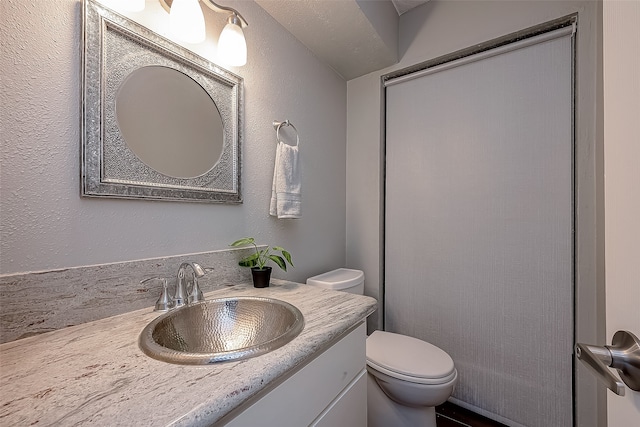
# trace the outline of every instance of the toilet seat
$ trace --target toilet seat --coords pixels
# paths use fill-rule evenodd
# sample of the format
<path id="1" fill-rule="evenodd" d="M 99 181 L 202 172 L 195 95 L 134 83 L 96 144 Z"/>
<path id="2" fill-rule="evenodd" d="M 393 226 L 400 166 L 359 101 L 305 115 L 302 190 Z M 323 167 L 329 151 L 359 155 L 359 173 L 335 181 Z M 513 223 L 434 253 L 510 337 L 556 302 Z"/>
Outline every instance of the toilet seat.
<path id="1" fill-rule="evenodd" d="M 374 331 L 366 340 L 366 356 L 369 367 L 392 377 L 417 384 L 441 384 L 449 382 L 457 377 L 453 361 L 446 352 L 434 345 L 416 338 L 384 331 Z"/>

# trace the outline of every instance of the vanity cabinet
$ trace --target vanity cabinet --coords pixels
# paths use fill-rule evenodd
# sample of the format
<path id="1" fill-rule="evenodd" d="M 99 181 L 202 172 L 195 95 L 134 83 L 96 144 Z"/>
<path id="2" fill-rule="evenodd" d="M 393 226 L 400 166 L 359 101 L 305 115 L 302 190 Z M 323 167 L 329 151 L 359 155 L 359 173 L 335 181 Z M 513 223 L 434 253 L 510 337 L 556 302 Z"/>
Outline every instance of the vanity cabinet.
<path id="1" fill-rule="evenodd" d="M 366 380 L 366 331 L 364 322 L 360 322 L 357 327 L 349 332 L 331 346 L 254 403 L 249 406 L 224 425 L 231 427 L 249 427 L 262 426 L 295 427 L 306 426 L 329 427 L 345 426 L 354 427 L 365 427 L 367 423 Z"/>

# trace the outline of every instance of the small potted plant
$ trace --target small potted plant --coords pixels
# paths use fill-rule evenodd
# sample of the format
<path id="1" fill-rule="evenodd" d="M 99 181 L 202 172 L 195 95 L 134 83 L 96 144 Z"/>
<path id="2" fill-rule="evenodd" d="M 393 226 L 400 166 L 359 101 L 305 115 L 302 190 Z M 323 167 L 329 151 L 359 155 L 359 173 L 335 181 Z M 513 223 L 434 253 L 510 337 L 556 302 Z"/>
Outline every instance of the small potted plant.
<path id="1" fill-rule="evenodd" d="M 255 249 L 254 253 L 240 260 L 239 265 L 245 267 L 250 267 L 251 269 L 254 287 L 259 288 L 269 287 L 269 284 L 272 267 L 266 265 L 269 260 L 274 261 L 282 270 L 287 271 L 287 263 L 293 266 L 291 254 L 281 247 L 277 246 L 272 247 L 268 246 L 263 249 L 258 249 L 254 238 L 248 237 L 233 242 L 230 246 L 235 247 L 253 245 Z"/>

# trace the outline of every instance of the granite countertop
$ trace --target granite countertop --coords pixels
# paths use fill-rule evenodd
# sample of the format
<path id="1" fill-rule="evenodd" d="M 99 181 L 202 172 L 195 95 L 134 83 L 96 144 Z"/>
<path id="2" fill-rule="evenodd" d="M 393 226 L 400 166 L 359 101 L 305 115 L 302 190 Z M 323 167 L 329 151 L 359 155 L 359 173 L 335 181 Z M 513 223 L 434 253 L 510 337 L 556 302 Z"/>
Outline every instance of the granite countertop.
<path id="1" fill-rule="evenodd" d="M 311 359 L 313 355 L 374 311 L 377 302 L 371 297 L 331 291 L 291 282 L 274 280 L 269 288 L 257 289 L 250 285 L 223 287 L 207 294 L 207 299 L 231 296 L 259 296 L 279 299 L 297 306 L 305 317 L 305 328 L 293 341 L 267 354 L 245 360 L 205 366 L 181 366 L 155 360 L 143 354 L 137 344 L 139 334 L 145 325 L 160 314 L 148 308 L 7 343 L 0 345 L 0 425 L 97 425 L 120 426 L 142 425 L 165 426 L 206 426 L 214 423 L 269 385 L 280 376 Z"/>

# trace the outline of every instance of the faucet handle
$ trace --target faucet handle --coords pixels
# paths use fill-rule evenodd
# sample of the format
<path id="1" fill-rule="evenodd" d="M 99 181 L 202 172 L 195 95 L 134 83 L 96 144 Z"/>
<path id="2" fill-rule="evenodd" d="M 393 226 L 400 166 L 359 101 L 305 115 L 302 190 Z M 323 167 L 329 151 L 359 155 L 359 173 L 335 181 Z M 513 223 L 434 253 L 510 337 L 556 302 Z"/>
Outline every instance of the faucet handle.
<path id="1" fill-rule="evenodd" d="M 140 285 L 150 281 L 162 281 L 162 290 L 160 296 L 156 302 L 155 306 L 154 311 L 167 311 L 173 307 L 173 304 L 168 294 L 167 278 L 153 277 L 140 281 Z"/>
<path id="2" fill-rule="evenodd" d="M 194 275 L 193 280 L 193 284 L 191 288 L 191 290 L 188 296 L 188 301 L 189 303 L 193 303 L 205 300 L 204 296 L 198 284 L 197 278 Z"/>
<path id="3" fill-rule="evenodd" d="M 188 303 L 188 297 L 186 280 L 184 268 L 180 268 L 178 272 L 177 280 L 176 284 L 175 293 L 172 300 L 174 307 L 180 307 Z"/>

